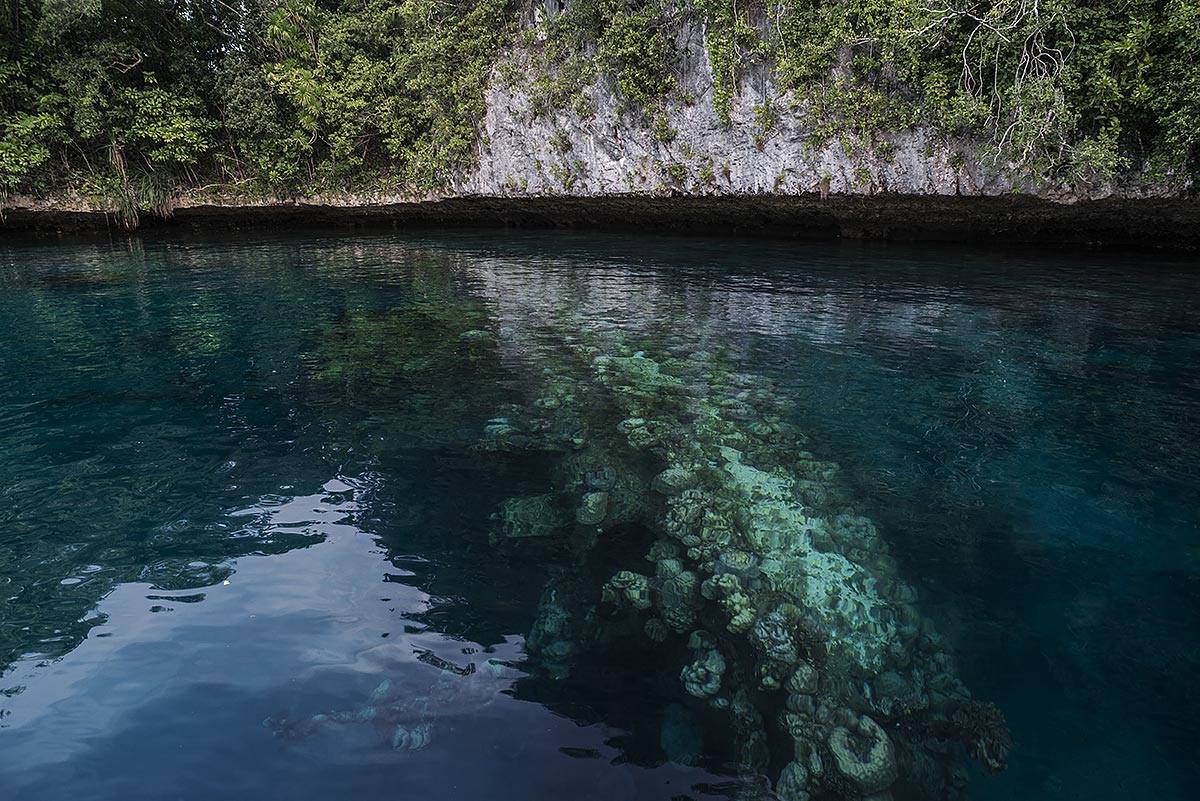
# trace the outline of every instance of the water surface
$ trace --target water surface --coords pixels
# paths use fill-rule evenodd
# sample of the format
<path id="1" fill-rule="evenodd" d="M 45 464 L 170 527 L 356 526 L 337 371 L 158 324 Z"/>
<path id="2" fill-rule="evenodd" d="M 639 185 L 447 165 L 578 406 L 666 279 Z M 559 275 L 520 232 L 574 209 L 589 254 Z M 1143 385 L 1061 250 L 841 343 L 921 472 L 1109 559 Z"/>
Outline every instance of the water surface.
<path id="1" fill-rule="evenodd" d="M 712 798 L 730 795 L 739 769 L 718 734 L 691 718 L 681 739 L 663 735 L 684 695 L 676 661 L 636 641 L 589 653 L 565 678 L 537 668 L 526 647 L 544 586 L 570 562 L 551 541 L 497 547 L 494 515 L 508 497 L 549 490 L 555 470 L 546 458 L 496 459 L 477 447 L 496 411 L 524 403 L 574 332 L 677 353 L 719 350 L 746 372 L 773 381 L 820 457 L 839 463 L 842 483 L 875 521 L 926 614 L 955 653 L 962 682 L 1005 712 L 1015 742 L 1005 774 L 971 773 L 971 797 L 990 799 L 1194 798 L 1200 788 L 1194 745 L 1200 735 L 1200 367 L 1200 292 L 1191 260 L 1127 256 L 591 235 L 488 233 L 170 238 L 99 244 L 6 244 L 0 250 L 0 787 L 6 799 L 153 798 L 166 786 L 178 797 Z M 354 714 L 385 697 L 392 718 L 311 726 L 314 714 Z M 416 737 L 393 748 L 397 724 Z"/>

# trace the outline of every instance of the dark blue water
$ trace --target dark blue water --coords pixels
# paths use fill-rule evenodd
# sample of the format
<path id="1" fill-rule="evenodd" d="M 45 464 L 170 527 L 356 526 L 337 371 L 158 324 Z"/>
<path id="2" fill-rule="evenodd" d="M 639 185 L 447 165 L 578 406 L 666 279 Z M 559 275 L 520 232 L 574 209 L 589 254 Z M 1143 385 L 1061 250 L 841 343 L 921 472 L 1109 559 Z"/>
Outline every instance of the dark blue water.
<path id="1" fill-rule="evenodd" d="M 1193 259 L 1126 255 L 1009 253 L 965 249 L 485 232 L 455 235 L 180 238 L 98 244 L 0 244 L 0 796 L 6 799 L 655 798 L 726 798 L 746 776 L 715 722 L 685 715 L 677 655 L 639 638 L 582 651 L 566 678 L 528 655 L 543 588 L 576 564 L 552 538 L 497 546 L 497 511 L 508 498 L 552 489 L 553 457 L 500 458 L 478 448 L 498 409 L 526 403 L 576 339 L 682 353 L 719 350 L 743 372 L 772 381 L 819 457 L 839 464 L 838 483 L 871 517 L 971 691 L 1004 711 L 1014 744 L 1002 775 L 970 769 L 970 796 L 985 799 L 1191 799 L 1200 792 L 1200 377 L 1200 282 Z M 597 552 L 617 566 L 634 557 L 618 535 Z"/>

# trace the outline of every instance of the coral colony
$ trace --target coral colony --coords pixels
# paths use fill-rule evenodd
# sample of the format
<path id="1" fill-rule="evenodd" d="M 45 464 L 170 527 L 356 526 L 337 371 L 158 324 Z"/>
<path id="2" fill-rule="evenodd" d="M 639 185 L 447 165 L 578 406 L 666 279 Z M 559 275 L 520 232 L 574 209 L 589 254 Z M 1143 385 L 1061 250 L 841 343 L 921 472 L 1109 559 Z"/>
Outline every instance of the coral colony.
<path id="1" fill-rule="evenodd" d="M 683 653 L 678 676 L 692 704 L 706 706 L 727 718 L 747 786 L 761 789 L 765 777 L 784 801 L 820 799 L 962 798 L 966 789 L 968 756 L 998 772 L 1011 742 L 1002 715 L 994 707 L 971 697 L 939 635 L 916 608 L 917 593 L 903 578 L 871 520 L 856 513 L 836 484 L 837 467 L 805 450 L 805 436 L 784 420 L 786 407 L 764 378 L 737 372 L 708 352 L 657 359 L 625 345 L 572 339 L 561 362 L 547 366 L 535 401 L 527 406 L 507 408 L 487 425 L 480 450 L 496 453 L 558 453 L 554 492 L 507 500 L 497 514 L 496 546 L 519 549 L 527 538 L 561 537 L 580 566 L 594 562 L 597 543 L 619 526 L 649 531 L 643 569 L 616 569 L 602 586 L 587 584 L 585 569 L 566 572 L 545 589 L 527 645 L 534 665 L 552 676 L 566 676 L 584 652 L 632 635 Z M 676 721 L 664 719 L 664 743 Z"/>

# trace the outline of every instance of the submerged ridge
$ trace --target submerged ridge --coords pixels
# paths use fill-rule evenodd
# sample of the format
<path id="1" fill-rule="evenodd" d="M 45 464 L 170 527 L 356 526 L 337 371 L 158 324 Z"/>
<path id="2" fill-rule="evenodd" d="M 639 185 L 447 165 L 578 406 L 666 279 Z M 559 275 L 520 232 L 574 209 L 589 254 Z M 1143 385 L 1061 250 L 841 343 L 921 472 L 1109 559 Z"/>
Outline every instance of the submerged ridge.
<path id="1" fill-rule="evenodd" d="M 560 356 L 542 361 L 544 377 L 534 378 L 529 406 L 508 408 L 489 425 L 480 447 L 487 453 L 544 452 L 561 454 L 552 494 L 511 499 L 501 510 L 498 541 L 512 549 L 531 538 L 563 537 L 576 566 L 551 581 L 528 641 L 534 664 L 559 677 L 621 638 L 644 637 L 650 647 L 687 655 L 678 675 L 693 705 L 718 711 L 731 731 L 740 771 L 751 787 L 767 777 L 783 801 L 815 799 L 960 798 L 967 783 L 962 759 L 971 756 L 993 771 L 1002 770 L 1011 738 L 997 708 L 974 699 L 956 675 L 953 656 L 916 605 L 917 596 L 870 519 L 860 515 L 837 483 L 838 465 L 816 459 L 787 417 L 786 404 L 765 378 L 737 370 L 735 360 L 705 351 L 651 357 L 653 340 L 608 336 L 567 313 L 527 329 L 509 320 L 499 346 L 555 335 Z M 605 542 L 633 524 L 650 533 L 644 571 L 612 568 Z M 586 577 L 610 574 L 603 587 Z"/>

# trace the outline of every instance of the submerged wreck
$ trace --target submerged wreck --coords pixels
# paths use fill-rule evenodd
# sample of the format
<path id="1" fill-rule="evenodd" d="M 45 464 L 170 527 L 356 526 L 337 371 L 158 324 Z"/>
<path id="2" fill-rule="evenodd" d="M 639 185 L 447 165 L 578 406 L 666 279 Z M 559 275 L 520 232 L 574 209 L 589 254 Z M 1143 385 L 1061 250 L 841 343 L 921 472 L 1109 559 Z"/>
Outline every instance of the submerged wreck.
<path id="1" fill-rule="evenodd" d="M 578 660 L 620 638 L 642 637 L 647 647 L 677 652 L 681 697 L 701 714 L 723 720 L 749 797 L 784 799 L 952 799 L 965 797 L 970 758 L 992 771 L 1002 770 L 1011 741 L 1002 715 L 993 705 L 974 698 L 956 675 L 955 662 L 871 520 L 858 513 L 837 481 L 837 466 L 807 451 L 805 435 L 787 420 L 787 403 L 765 378 L 737 371 L 733 358 L 666 344 L 657 352 L 628 332 L 605 334 L 592 326 L 539 326 L 536 332 L 506 325 L 499 334 L 499 348 L 519 350 L 522 336 L 557 337 L 559 358 L 544 363 L 529 403 L 502 408 L 488 425 L 477 448 L 492 455 L 555 455 L 551 491 L 507 500 L 496 515 L 495 547 L 520 549 L 529 538 L 561 540 L 570 564 L 545 588 L 527 645 L 533 669 L 564 677 Z M 609 537 L 642 538 L 645 556 L 636 563 L 604 544 Z"/>

